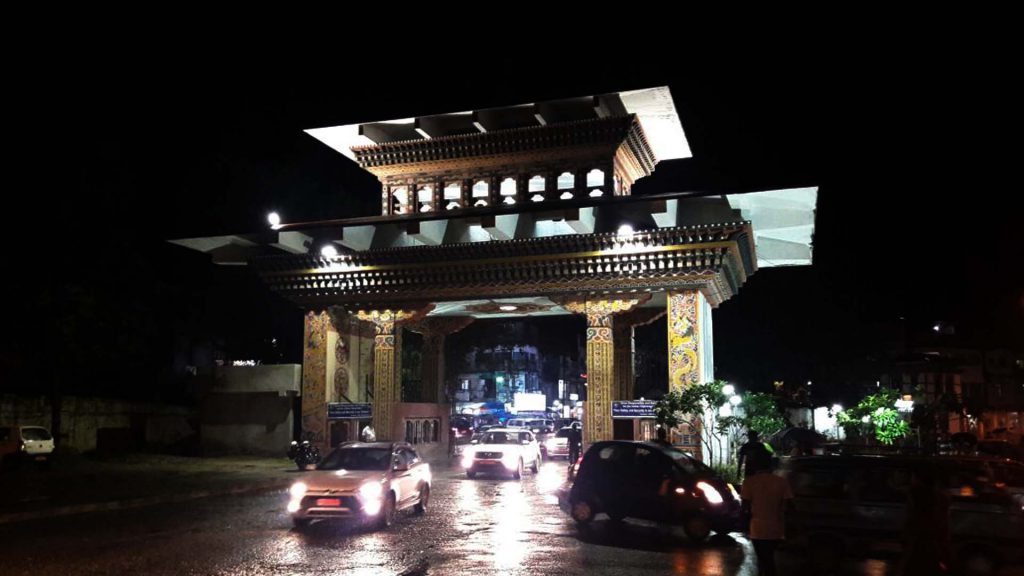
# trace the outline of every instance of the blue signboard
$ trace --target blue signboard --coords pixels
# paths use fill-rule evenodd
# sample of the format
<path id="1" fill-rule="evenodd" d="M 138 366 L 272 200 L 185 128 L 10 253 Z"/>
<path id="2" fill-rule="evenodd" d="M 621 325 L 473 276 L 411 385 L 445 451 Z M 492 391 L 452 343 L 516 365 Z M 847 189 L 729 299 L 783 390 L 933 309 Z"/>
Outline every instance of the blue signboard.
<path id="1" fill-rule="evenodd" d="M 629 400 L 625 401 L 612 401 L 612 417 L 625 419 L 634 418 L 647 418 L 651 419 L 655 418 L 654 409 L 655 401 L 651 400 Z"/>
<path id="2" fill-rule="evenodd" d="M 337 419 L 355 419 L 370 420 L 372 417 L 372 411 L 371 404 L 367 403 L 328 403 L 328 419 L 334 420 Z"/>

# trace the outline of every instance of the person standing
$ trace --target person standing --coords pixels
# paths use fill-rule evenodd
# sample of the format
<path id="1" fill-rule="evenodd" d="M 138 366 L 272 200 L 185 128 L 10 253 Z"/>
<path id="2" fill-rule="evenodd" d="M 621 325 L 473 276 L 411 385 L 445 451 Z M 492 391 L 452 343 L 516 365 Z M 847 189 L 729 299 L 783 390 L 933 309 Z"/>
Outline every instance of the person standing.
<path id="1" fill-rule="evenodd" d="M 574 466 L 580 455 L 582 442 L 582 436 L 579 424 L 578 422 L 574 422 L 570 427 L 567 440 L 569 445 L 569 467 Z"/>
<path id="2" fill-rule="evenodd" d="M 738 461 L 737 472 L 742 474 L 744 478 L 748 478 L 760 470 L 771 468 L 772 455 L 763 443 L 759 441 L 759 433 L 751 429 L 748 433 L 748 442 L 741 447 L 738 454 Z"/>
<path id="3" fill-rule="evenodd" d="M 749 535 L 757 557 L 758 574 L 762 576 L 776 576 L 775 552 L 779 545 L 785 539 L 785 509 L 792 501 L 793 495 L 787 480 L 772 473 L 771 459 L 768 465 L 758 469 L 744 480 L 741 490 L 741 496 L 744 512 L 748 514 L 750 519 Z"/>

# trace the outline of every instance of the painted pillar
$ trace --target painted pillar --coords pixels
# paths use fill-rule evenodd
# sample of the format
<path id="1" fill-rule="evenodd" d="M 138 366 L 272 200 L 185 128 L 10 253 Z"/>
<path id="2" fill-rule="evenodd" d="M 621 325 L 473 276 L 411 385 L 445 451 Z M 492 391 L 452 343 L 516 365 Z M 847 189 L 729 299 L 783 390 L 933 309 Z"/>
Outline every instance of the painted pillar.
<path id="1" fill-rule="evenodd" d="M 398 404 L 401 400 L 400 364 L 401 338 L 399 323 L 411 320 L 424 311 L 387 310 L 358 311 L 357 316 L 360 320 L 372 323 L 376 332 L 374 342 L 374 360 L 372 413 L 373 427 L 377 440 L 384 441 L 394 440 L 394 435 L 392 419 Z"/>
<path id="2" fill-rule="evenodd" d="M 613 324 L 614 362 L 615 384 L 613 400 L 626 400 L 633 399 L 634 393 L 634 334 L 633 325 L 626 323 L 624 318 L 617 318 Z"/>
<path id="3" fill-rule="evenodd" d="M 327 401 L 328 359 L 334 360 L 329 341 L 329 335 L 332 331 L 331 321 L 327 312 L 308 312 L 304 322 L 304 344 L 301 401 L 301 420 L 302 438 L 310 441 L 323 451 L 327 448 Z"/>
<path id="4" fill-rule="evenodd" d="M 423 345 L 421 358 L 422 366 L 422 397 L 424 402 L 433 403 L 442 403 L 446 401 L 444 392 L 445 384 L 444 344 L 447 335 L 458 331 L 469 325 L 474 319 L 469 316 L 462 317 L 442 317 L 426 318 L 418 322 L 408 325 L 408 329 L 423 335 Z"/>
<path id="5" fill-rule="evenodd" d="M 639 303 L 640 299 L 609 299 L 603 300 L 570 301 L 563 304 L 567 310 L 587 315 L 587 399 L 585 405 L 583 432 L 583 441 L 586 446 L 601 440 L 609 440 L 613 438 L 611 411 L 611 402 L 615 393 L 614 349 L 612 327 L 612 315 L 618 312 L 624 312 Z"/>
<path id="6" fill-rule="evenodd" d="M 713 353 L 711 324 L 711 308 L 705 297 L 697 289 L 680 292 L 670 292 L 667 299 L 668 315 L 668 365 L 670 390 L 679 390 L 713 380 Z"/>

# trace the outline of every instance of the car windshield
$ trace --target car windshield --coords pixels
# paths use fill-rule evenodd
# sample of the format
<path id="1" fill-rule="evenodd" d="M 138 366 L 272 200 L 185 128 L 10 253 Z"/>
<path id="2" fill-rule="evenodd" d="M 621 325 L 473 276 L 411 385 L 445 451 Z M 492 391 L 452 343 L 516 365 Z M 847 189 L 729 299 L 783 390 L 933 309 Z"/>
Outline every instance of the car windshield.
<path id="1" fill-rule="evenodd" d="M 708 467 L 680 450 L 671 449 L 663 451 L 672 458 L 674 462 L 689 474 L 694 474 L 709 475 L 714 472 Z"/>
<path id="2" fill-rule="evenodd" d="M 318 464 L 317 469 L 322 470 L 338 470 L 342 469 L 353 470 L 388 470 L 391 460 L 391 451 L 386 448 L 339 448 L 330 453 L 327 457 Z"/>
<path id="3" fill-rule="evenodd" d="M 481 444 L 518 444 L 520 434 L 511 432 L 508 433 L 504 432 L 489 432 L 484 434 L 481 440 Z"/>
<path id="4" fill-rule="evenodd" d="M 29 440 L 40 441 L 53 439 L 52 437 L 46 429 L 37 427 L 27 427 L 22 429 L 22 436 L 24 440 Z"/>

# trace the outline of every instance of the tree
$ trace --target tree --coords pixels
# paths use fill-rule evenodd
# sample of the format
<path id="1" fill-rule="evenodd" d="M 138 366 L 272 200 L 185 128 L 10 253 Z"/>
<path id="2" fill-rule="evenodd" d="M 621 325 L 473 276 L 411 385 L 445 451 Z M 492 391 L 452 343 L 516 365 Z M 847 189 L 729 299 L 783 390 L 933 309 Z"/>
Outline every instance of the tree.
<path id="1" fill-rule="evenodd" d="M 730 415 L 724 415 L 720 409 L 728 400 L 722 389 L 726 383 L 720 379 L 679 390 L 671 390 L 654 405 L 656 423 L 670 430 L 676 428 L 681 424 L 687 424 L 692 429 L 699 431 L 700 439 L 708 458 L 705 463 L 711 466 L 715 465 L 714 458 L 713 443 L 721 444 L 721 434 L 738 425 L 738 419 Z"/>
<path id="2" fill-rule="evenodd" d="M 854 407 L 839 413 L 838 420 L 847 435 L 864 435 L 870 432 L 880 442 L 887 445 L 891 445 L 897 440 L 907 435 L 909 431 L 909 425 L 900 413 L 895 409 L 895 401 L 900 397 L 896 390 L 888 389 L 875 394 L 866 396 Z"/>
<path id="3" fill-rule="evenodd" d="M 766 438 L 784 428 L 786 424 L 781 411 L 774 395 L 765 393 L 749 392 L 743 395 L 742 407 L 743 411 L 739 423 L 748 430 L 756 431 L 762 438 Z"/>

